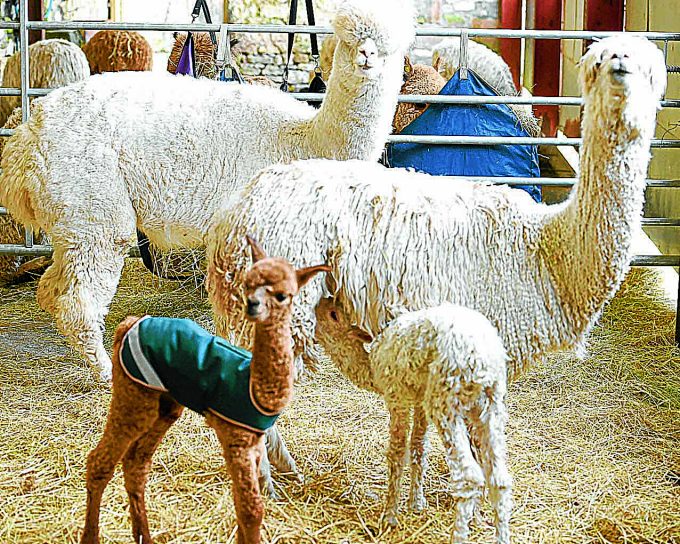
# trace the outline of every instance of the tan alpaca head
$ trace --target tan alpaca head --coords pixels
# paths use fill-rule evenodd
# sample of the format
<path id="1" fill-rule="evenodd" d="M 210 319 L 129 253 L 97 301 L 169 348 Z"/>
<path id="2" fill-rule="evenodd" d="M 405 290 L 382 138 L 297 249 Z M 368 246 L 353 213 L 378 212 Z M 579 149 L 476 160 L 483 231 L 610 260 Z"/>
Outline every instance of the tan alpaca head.
<path id="1" fill-rule="evenodd" d="M 343 338 L 359 341 L 363 343 L 370 343 L 374 339 L 369 334 L 352 324 L 348 315 L 334 299 L 330 298 L 322 298 L 316 308 L 315 314 L 317 322 L 315 336 L 322 344 L 328 344 Z"/>
<path id="2" fill-rule="evenodd" d="M 440 58 L 438 58 L 433 66 L 429 66 L 421 64 L 412 64 L 409 57 L 406 55 L 404 66 L 404 82 L 401 90 L 401 94 L 432 95 L 436 95 L 440 93 L 447 81 L 438 71 L 440 62 Z M 393 123 L 394 133 L 398 133 L 417 118 L 427 109 L 428 105 L 424 103 L 400 103 L 397 108 Z"/>
<path id="3" fill-rule="evenodd" d="M 252 268 L 247 272 L 245 280 L 245 292 L 247 300 L 247 318 L 252 321 L 263 323 L 269 322 L 284 318 L 290 315 L 293 296 L 319 272 L 330 272 L 330 267 L 323 265 L 312 266 L 296 270 L 286 259 L 272 257 L 268 257 L 259 244 L 252 237 L 246 237 L 252 250 L 253 264 Z"/>
<path id="4" fill-rule="evenodd" d="M 382 72 L 388 58 L 405 53 L 415 37 L 414 26 L 415 22 L 413 8 L 410 0 L 346 0 L 338 8 L 333 24 L 338 41 L 333 65 L 343 69 L 351 68 L 354 74 L 362 78 L 371 79 L 378 77 Z"/>
<path id="5" fill-rule="evenodd" d="M 596 93 L 600 96 L 605 97 L 615 106 L 618 102 L 622 107 L 631 99 L 636 102 L 638 98 L 643 102 L 657 101 L 662 98 L 666 85 L 666 70 L 663 54 L 653 43 L 644 38 L 622 35 L 618 35 L 593 43 L 581 60 L 580 69 L 582 89 L 585 95 L 591 95 Z M 653 107 L 659 107 L 654 102 Z"/>

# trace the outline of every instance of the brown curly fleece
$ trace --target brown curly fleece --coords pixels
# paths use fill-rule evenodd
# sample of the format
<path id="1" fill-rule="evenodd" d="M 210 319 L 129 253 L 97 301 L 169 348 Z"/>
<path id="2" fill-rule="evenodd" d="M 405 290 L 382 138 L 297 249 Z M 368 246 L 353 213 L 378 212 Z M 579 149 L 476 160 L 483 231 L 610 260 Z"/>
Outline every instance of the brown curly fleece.
<path id="1" fill-rule="evenodd" d="M 90 66 L 91 75 L 107 72 L 134 71 L 151 71 L 153 66 L 153 51 L 147 40 L 140 34 L 133 31 L 111 30 L 103 30 L 98 32 L 82 47 Z"/>

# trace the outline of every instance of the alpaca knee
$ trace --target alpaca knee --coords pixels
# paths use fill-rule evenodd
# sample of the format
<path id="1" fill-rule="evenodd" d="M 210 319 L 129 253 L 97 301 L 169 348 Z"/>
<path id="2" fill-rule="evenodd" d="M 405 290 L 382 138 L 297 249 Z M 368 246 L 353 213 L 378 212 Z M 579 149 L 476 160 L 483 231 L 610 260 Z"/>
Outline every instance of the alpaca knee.
<path id="1" fill-rule="evenodd" d="M 107 455 L 95 449 L 88 455 L 86 467 L 86 487 L 89 492 L 103 491 L 103 490 L 111 479 L 114 472 L 116 463 L 109 459 Z"/>

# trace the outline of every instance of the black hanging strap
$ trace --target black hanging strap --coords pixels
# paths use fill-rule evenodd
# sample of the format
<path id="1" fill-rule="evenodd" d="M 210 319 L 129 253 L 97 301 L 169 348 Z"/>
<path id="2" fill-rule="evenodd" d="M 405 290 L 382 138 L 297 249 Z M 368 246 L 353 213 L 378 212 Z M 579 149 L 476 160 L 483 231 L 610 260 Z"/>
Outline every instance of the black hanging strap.
<path id="1" fill-rule="evenodd" d="M 192 11 L 192 21 L 194 21 L 200 17 L 201 11 L 203 11 L 206 23 L 208 24 L 212 24 L 212 19 L 211 17 L 207 0 L 197 0 Z M 217 45 L 217 37 L 215 32 L 211 31 L 209 33 L 213 45 Z"/>
<path id="2" fill-rule="evenodd" d="M 294 42 L 296 33 L 288 33 L 288 45 L 286 63 L 283 76 L 282 90 L 287 91 L 289 71 L 289 67 L 292 57 Z M 316 70 L 320 72 L 319 63 L 319 54 L 318 39 L 316 33 L 310 33 L 311 48 L 312 56 L 317 65 Z M 297 20 L 298 0 L 291 0 L 290 7 L 289 25 L 297 25 Z M 315 26 L 315 20 L 313 4 L 313 0 L 305 0 L 309 26 Z"/>

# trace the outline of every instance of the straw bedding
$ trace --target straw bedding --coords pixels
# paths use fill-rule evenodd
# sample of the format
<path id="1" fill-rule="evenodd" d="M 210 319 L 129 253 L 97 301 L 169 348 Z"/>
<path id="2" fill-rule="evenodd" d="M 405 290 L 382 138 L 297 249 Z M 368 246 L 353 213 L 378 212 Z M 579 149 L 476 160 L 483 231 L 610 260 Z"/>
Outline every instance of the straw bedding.
<path id="1" fill-rule="evenodd" d="M 509 388 L 509 457 L 515 481 L 515 507 L 512 528 L 515 543 L 680 543 L 680 356 L 673 346 L 674 313 L 660 302 L 651 271 L 636 270 L 604 315 L 590 340 L 589 355 L 583 361 L 572 355 L 554 356 Z M 77 542 L 85 508 L 84 473 L 86 455 L 101 435 L 110 394 L 70 349 L 35 303 L 34 284 L 0 291 L 0 543 Z M 404 513 L 396 530 L 381 529 L 380 516 L 386 481 L 384 455 L 388 417 L 379 398 L 355 389 L 328 364 L 297 387 L 295 403 L 280 421 L 285 436 L 307 479 L 303 485 L 281 479 L 283 500 L 267 502 L 264 538 L 269 543 L 446 543 L 453 520 L 443 457 L 434 434 L 430 473 L 426 487 L 430 508 L 423 514 Z M 215 438 L 197 415 L 186 415 L 170 432 L 156 455 L 148 490 L 151 529 L 158 543 L 235 543 L 235 522 L 229 486 Z M 210 324 L 208 303 L 195 288 L 154 280 L 136 260 L 129 260 L 106 326 L 109 334 L 124 315 L 149 313 L 193 317 L 205 325 Z M 132 542 L 122 478 L 119 470 L 104 496 L 102 515 L 102 542 Z M 473 532 L 473 542 L 492 543 L 493 533 L 487 508 Z"/>

